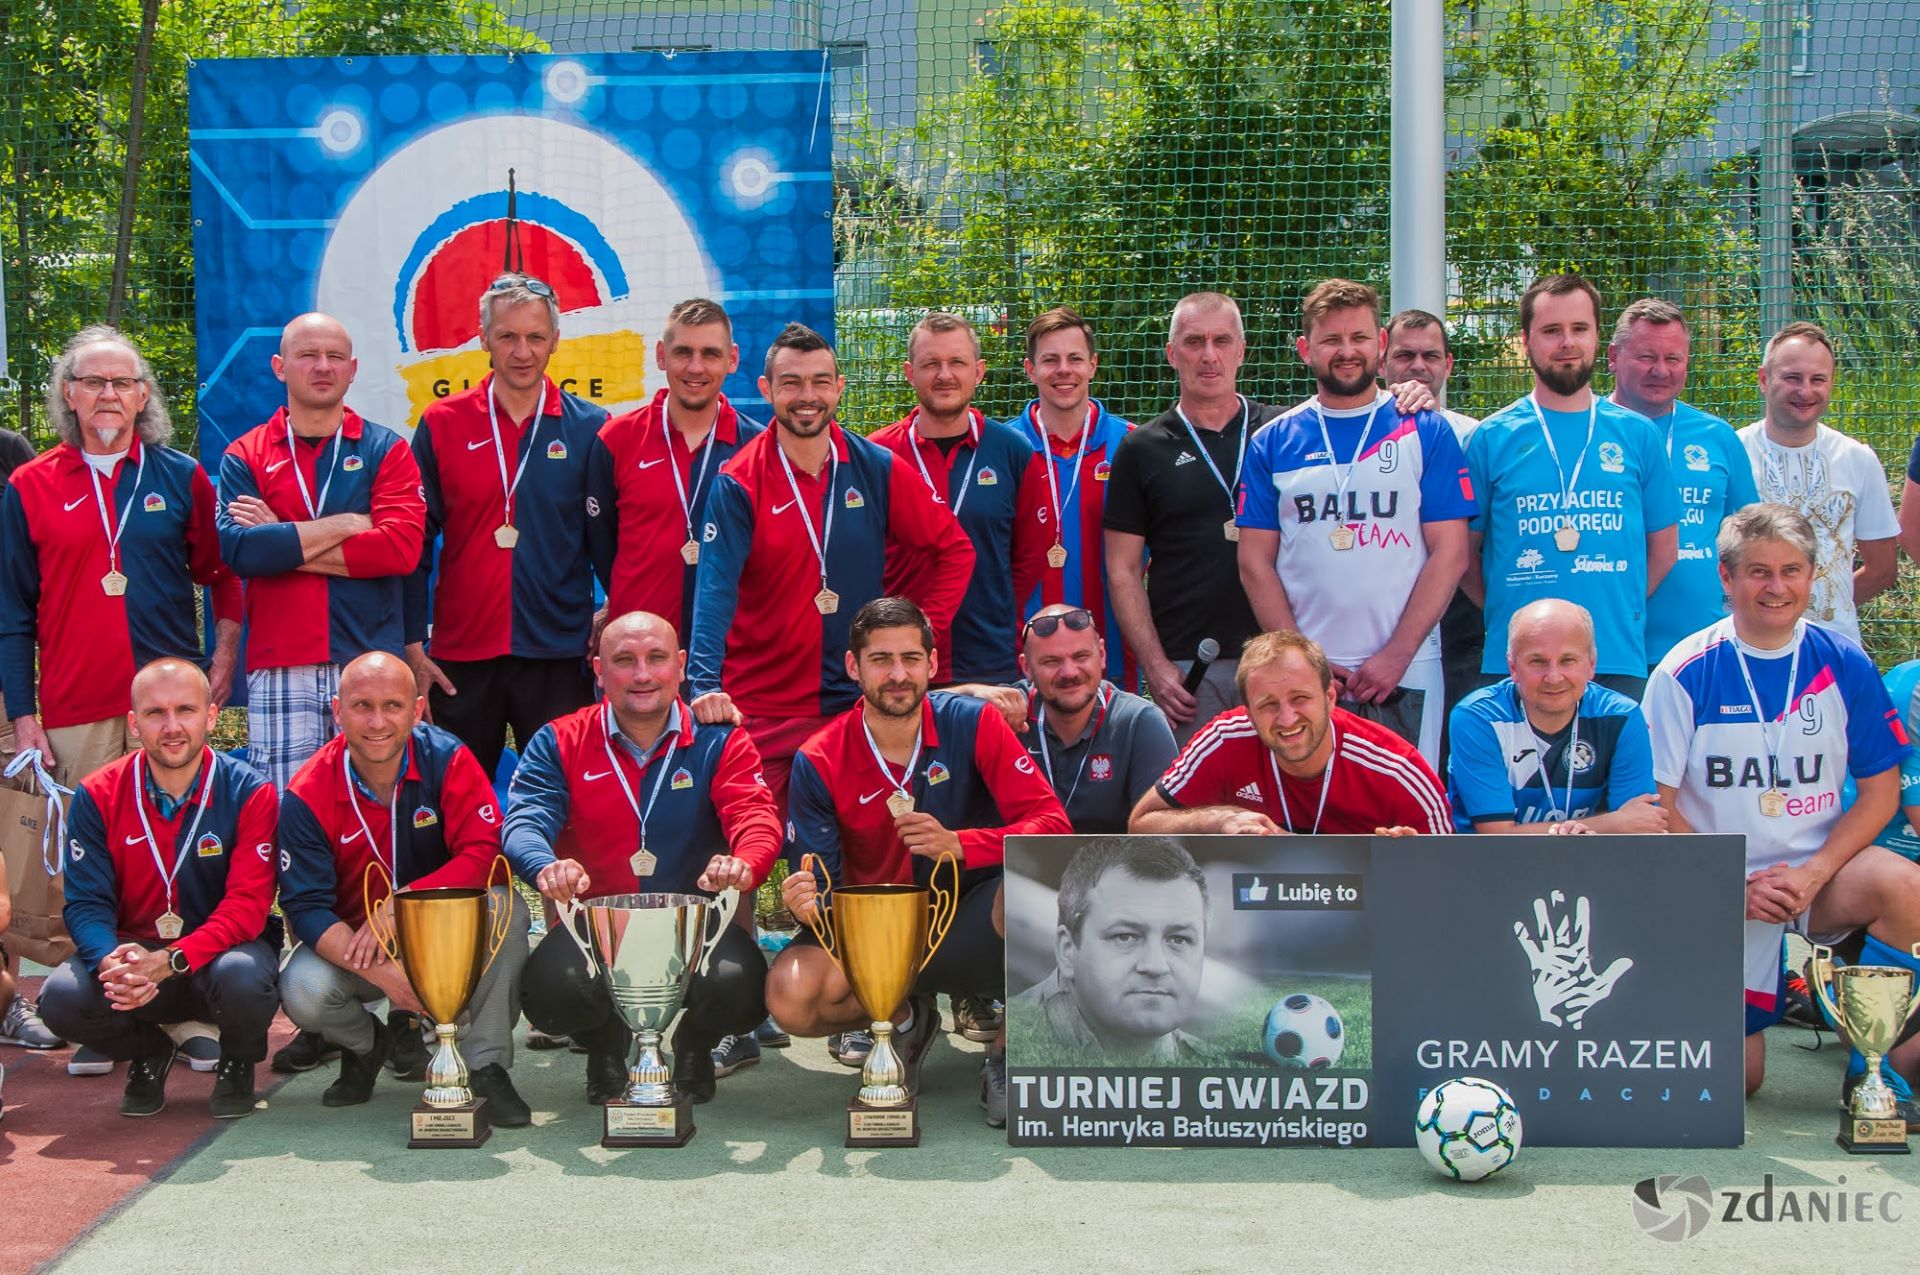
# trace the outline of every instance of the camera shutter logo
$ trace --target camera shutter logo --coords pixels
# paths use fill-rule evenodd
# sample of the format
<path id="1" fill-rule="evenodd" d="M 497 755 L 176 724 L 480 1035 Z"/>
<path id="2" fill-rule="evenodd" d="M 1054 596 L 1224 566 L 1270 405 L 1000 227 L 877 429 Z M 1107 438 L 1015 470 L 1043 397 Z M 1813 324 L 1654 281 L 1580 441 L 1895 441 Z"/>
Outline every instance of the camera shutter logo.
<path id="1" fill-rule="evenodd" d="M 1713 1192 L 1705 1178 L 1697 1174 L 1684 1176 L 1667 1174 L 1641 1180 L 1635 1185 L 1632 1209 L 1635 1220 L 1650 1237 L 1667 1242 L 1680 1242 L 1699 1234 L 1711 1219 Z"/>

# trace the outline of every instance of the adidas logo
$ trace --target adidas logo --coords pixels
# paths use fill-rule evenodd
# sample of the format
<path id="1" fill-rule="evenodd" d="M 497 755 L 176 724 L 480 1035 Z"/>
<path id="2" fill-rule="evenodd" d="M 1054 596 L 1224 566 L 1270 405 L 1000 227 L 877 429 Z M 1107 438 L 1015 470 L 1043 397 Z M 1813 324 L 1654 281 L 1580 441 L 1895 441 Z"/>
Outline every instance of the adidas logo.
<path id="1" fill-rule="evenodd" d="M 1175 467 L 1195 462 L 1197 459 L 1194 454 L 1188 451 L 1183 451 L 1176 460 Z"/>
<path id="2" fill-rule="evenodd" d="M 1235 795 L 1240 799 L 1257 802 L 1261 800 L 1261 794 L 1257 783 L 1249 782 L 1238 789 Z"/>

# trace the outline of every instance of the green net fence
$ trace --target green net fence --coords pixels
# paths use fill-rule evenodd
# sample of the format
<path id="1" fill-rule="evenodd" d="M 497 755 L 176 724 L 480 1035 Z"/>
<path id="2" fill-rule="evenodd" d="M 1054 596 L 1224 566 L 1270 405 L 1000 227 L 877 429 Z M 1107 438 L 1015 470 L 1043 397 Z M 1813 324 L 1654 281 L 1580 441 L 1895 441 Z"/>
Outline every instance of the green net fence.
<path id="1" fill-rule="evenodd" d="M 5 264 L 6 420 L 45 442 L 36 390 L 61 342 L 84 322 L 113 318 L 137 334 L 191 428 L 194 295 L 184 81 L 191 60 L 233 55 L 825 48 L 835 140 L 836 325 L 851 389 L 844 416 L 859 428 L 892 419 L 912 402 L 898 371 L 904 332 L 927 306 L 961 309 L 985 329 L 991 370 L 981 406 L 1004 415 L 1028 398 L 1018 333 L 1035 312 L 1066 301 L 1095 319 L 1101 343 L 1100 397 L 1135 419 L 1157 413 L 1173 389 L 1161 350 L 1171 302 L 1195 287 L 1224 289 L 1246 308 L 1250 349 L 1242 387 L 1283 403 L 1312 388 L 1291 350 L 1299 295 L 1330 273 L 1386 284 L 1389 255 L 1390 11 L 1387 5 L 1317 0 L 869 0 L 865 3 L 665 0 L 312 0 L 292 5 L 244 0 L 8 0 L 0 9 L 0 264 Z M 1920 1 L 1448 0 L 1446 14 L 1449 309 L 1459 356 L 1449 402 L 1477 416 L 1521 392 L 1526 369 L 1512 342 L 1514 299 L 1537 272 L 1575 268 L 1598 280 L 1612 308 L 1647 293 L 1685 304 L 1695 333 L 1690 400 L 1741 425 L 1760 414 L 1753 373 L 1765 331 L 1788 316 L 1821 320 L 1836 334 L 1842 364 L 1830 423 L 1874 443 L 1898 485 L 1911 439 L 1920 317 L 1920 235 L 1914 172 L 1920 141 Z M 1898 590 L 1867 611 L 1866 631 L 1882 663 L 1920 654 L 1911 568 Z"/>

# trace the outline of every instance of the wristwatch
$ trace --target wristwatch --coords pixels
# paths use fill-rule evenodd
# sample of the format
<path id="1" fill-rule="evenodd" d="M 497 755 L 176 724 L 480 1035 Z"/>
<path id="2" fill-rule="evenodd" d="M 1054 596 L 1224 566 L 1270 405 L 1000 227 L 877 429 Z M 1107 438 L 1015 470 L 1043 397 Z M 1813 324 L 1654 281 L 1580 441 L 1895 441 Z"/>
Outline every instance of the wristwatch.
<path id="1" fill-rule="evenodd" d="M 190 973 L 190 965 L 183 952 L 177 947 L 168 947 L 166 951 L 169 971 L 173 974 L 183 976 Z"/>

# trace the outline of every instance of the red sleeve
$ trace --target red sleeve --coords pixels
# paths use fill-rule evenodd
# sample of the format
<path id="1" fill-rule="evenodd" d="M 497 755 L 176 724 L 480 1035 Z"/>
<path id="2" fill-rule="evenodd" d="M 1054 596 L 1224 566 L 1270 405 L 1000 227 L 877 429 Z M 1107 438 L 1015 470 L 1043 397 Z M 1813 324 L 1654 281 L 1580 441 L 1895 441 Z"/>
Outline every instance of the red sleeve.
<path id="1" fill-rule="evenodd" d="M 341 543 L 342 558 L 351 578 L 370 578 L 411 573 L 419 564 L 424 536 L 425 504 L 419 470 L 410 447 L 396 440 L 383 457 L 372 490 L 370 516 L 373 526 Z"/>
<path id="2" fill-rule="evenodd" d="M 901 581 L 900 592 L 914 600 L 926 612 L 936 633 L 949 632 L 970 580 L 975 558 L 973 546 L 950 509 L 935 500 L 917 473 L 895 455 L 890 471 L 889 524 L 887 529 L 890 561 L 901 549 L 913 555 L 919 568 L 913 578 Z"/>
<path id="3" fill-rule="evenodd" d="M 979 715 L 973 761 L 1006 824 L 996 828 L 956 830 L 967 869 L 1002 864 L 1005 838 L 1014 835 L 1068 835 L 1073 829 L 1059 800 L 1001 715 L 990 707 Z"/>
<path id="4" fill-rule="evenodd" d="M 1234 799 L 1235 786 L 1230 777 L 1229 742 L 1220 735 L 1218 718 L 1193 736 L 1154 787 L 1171 806 L 1187 808 L 1237 804 Z"/>
<path id="5" fill-rule="evenodd" d="M 762 774 L 762 759 L 748 732 L 735 728 L 724 745 L 716 769 L 710 793 L 732 854 L 752 867 L 754 889 L 765 880 L 783 845 L 783 828 L 778 812 Z"/>
<path id="6" fill-rule="evenodd" d="M 1012 572 L 1017 622 L 1025 622 L 1027 604 L 1039 586 L 1045 570 L 1047 553 L 1056 540 L 1046 468 L 1049 463 L 1045 453 L 1035 453 L 1024 473 L 1017 496 L 1012 548 Z M 1017 645 L 1020 634 L 1017 630 L 1011 637 Z"/>
<path id="7" fill-rule="evenodd" d="M 198 970 L 225 951 L 261 936 L 275 892 L 278 802 L 276 789 L 269 783 L 261 783 L 247 800 L 239 815 L 228 866 L 224 896 L 207 920 L 177 944 L 192 969 Z"/>
<path id="8" fill-rule="evenodd" d="M 242 621 L 242 586 L 240 580 L 225 562 L 221 554 L 215 519 L 215 492 L 204 470 L 196 466 L 190 480 L 192 506 L 186 530 L 186 544 L 190 574 L 196 583 L 211 588 L 214 618 L 219 621 Z"/>
<path id="9" fill-rule="evenodd" d="M 1445 789 L 1422 755 L 1409 749 L 1404 756 L 1415 773 L 1404 776 L 1395 784 L 1378 786 L 1385 791 L 1387 809 L 1381 822 L 1385 826 L 1406 826 L 1435 835 L 1448 835 L 1455 832 Z"/>
<path id="10" fill-rule="evenodd" d="M 409 883 L 409 889 L 452 887 L 485 888 L 495 857 L 501 854 L 501 819 L 494 790 L 472 753 L 464 745 L 456 750 L 448 766 L 440 801 L 449 861 L 439 869 Z"/>

